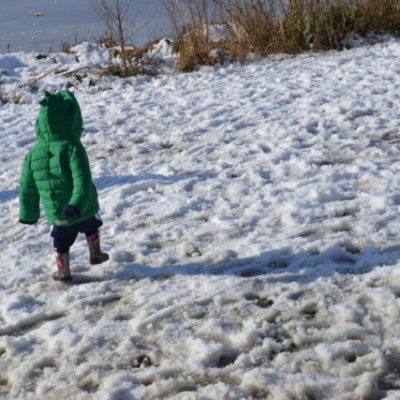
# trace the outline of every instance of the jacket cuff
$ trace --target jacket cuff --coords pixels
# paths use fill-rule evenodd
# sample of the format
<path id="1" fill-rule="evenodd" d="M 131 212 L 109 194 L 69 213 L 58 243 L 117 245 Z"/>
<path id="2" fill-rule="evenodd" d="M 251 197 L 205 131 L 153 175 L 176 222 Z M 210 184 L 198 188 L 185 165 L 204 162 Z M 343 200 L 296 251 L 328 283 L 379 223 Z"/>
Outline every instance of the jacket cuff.
<path id="1" fill-rule="evenodd" d="M 37 220 L 35 221 L 28 221 L 21 219 L 19 219 L 19 222 L 23 224 L 32 225 L 36 224 L 38 222 Z"/>

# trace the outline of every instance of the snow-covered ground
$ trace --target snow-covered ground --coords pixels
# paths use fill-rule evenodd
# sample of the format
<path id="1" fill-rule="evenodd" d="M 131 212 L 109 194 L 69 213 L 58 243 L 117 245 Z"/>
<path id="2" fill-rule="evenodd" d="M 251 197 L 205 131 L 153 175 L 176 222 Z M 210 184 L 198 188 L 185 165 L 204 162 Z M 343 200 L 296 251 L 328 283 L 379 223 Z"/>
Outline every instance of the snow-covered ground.
<path id="1" fill-rule="evenodd" d="M 174 73 L 128 79 L 100 78 L 92 71 L 79 77 L 68 72 L 102 63 L 108 57 L 101 50 L 86 44 L 75 49 L 75 54 L 36 59 L 33 53 L 18 53 L 0 56 L 4 92 L 21 98 L 22 104 L 0 105 L 0 214 L 1 236 L 0 259 L 0 399 L 176 399 L 180 400 L 263 399 L 277 400 L 322 399 L 349 400 L 400 399 L 400 79 L 400 41 L 393 41 L 346 51 L 286 57 L 202 70 L 190 74 Z M 80 237 L 72 248 L 72 270 L 75 275 L 94 278 L 85 284 L 65 285 L 51 280 L 54 264 L 48 225 L 44 219 L 32 227 L 18 224 L 18 180 L 24 155 L 34 143 L 33 126 L 42 89 L 56 90 L 67 87 L 74 91 L 82 107 L 86 131 L 83 140 L 90 159 L 105 222 L 102 232 L 103 249 L 111 253 L 111 262 L 90 269 L 84 237 Z"/>

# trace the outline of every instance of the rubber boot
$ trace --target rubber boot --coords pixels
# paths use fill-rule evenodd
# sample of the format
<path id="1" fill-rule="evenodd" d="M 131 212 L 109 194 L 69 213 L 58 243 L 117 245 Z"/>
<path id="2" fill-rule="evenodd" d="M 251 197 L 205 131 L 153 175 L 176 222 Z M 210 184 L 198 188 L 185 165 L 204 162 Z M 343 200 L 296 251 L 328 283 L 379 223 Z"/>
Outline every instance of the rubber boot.
<path id="1" fill-rule="evenodd" d="M 70 260 L 69 253 L 58 253 L 56 250 L 56 258 L 57 268 L 58 268 L 56 272 L 54 272 L 52 276 L 54 280 L 59 281 L 71 281 L 72 277 L 71 278 L 70 267 Z"/>
<path id="2" fill-rule="evenodd" d="M 96 233 L 90 236 L 86 236 L 87 242 L 89 247 L 90 255 L 90 262 L 93 266 L 94 265 L 100 264 L 108 260 L 109 260 L 109 256 L 107 253 L 103 253 L 101 250 L 100 243 L 99 231 L 96 232 Z"/>

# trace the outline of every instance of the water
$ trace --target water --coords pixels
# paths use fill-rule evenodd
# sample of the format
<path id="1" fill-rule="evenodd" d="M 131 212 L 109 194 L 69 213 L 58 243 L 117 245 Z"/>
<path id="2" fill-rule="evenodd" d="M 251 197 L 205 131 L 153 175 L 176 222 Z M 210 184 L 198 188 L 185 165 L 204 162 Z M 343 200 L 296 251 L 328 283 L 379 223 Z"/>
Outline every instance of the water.
<path id="1" fill-rule="evenodd" d="M 101 20 L 95 13 L 87 0 L 0 0 L 0 53 L 23 50 L 46 51 L 50 49 L 58 50 L 61 46 L 61 42 L 71 43 L 98 38 L 105 31 Z M 168 19 L 163 15 L 162 8 L 157 0 L 133 0 L 131 14 L 135 16 L 136 26 L 141 28 L 133 37 L 135 46 L 139 46 L 149 41 L 162 36 L 168 33 Z M 43 14 L 43 16 L 35 16 L 35 14 Z"/>

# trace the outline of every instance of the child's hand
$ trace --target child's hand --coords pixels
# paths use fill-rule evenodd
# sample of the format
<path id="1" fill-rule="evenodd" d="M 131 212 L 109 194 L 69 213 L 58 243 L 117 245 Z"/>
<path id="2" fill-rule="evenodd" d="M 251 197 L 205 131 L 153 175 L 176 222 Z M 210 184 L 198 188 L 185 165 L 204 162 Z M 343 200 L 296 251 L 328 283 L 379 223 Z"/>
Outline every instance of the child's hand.
<path id="1" fill-rule="evenodd" d="M 81 215 L 81 213 L 78 207 L 71 205 L 70 206 L 69 204 L 65 206 L 62 211 L 62 214 L 72 219 L 76 219 L 80 217 Z"/>

